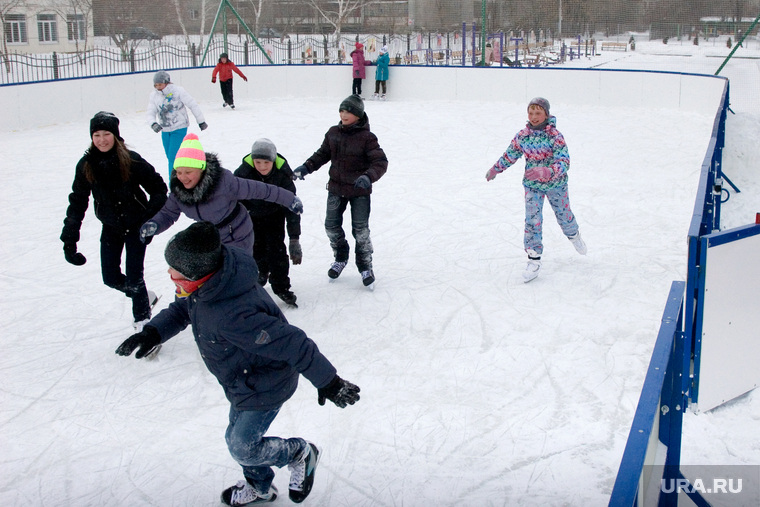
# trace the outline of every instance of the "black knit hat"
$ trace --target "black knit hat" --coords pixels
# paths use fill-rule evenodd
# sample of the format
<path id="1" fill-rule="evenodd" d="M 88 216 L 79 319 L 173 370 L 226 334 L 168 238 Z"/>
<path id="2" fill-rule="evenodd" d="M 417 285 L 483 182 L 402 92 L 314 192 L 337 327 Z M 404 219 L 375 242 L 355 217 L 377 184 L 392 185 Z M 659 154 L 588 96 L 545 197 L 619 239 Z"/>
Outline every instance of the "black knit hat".
<path id="1" fill-rule="evenodd" d="M 119 126 L 119 120 L 112 112 L 100 111 L 90 120 L 90 137 L 92 137 L 93 133 L 100 130 L 104 130 L 112 133 L 117 138 L 122 141 L 124 140 L 120 137 Z"/>
<path id="2" fill-rule="evenodd" d="M 358 95 L 354 94 L 349 96 L 341 102 L 339 107 L 339 111 L 346 111 L 360 118 L 362 118 L 364 114 L 364 104 L 362 98 Z"/>
<path id="3" fill-rule="evenodd" d="M 165 250 L 165 259 L 169 266 L 177 271 L 190 280 L 198 280 L 219 269 L 223 260 L 223 256 L 219 234 L 215 225 L 210 222 L 197 222 L 175 235 L 168 243 Z"/>

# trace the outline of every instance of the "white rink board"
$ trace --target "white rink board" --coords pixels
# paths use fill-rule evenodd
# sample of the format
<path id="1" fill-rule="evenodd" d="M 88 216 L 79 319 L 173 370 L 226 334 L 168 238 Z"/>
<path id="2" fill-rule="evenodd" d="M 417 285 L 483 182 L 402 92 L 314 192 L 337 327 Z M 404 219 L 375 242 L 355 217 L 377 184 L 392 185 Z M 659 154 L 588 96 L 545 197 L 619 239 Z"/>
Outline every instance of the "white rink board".
<path id="1" fill-rule="evenodd" d="M 709 410 L 747 392 L 760 385 L 760 370 L 757 365 L 760 358 L 760 289 L 760 234 L 708 248 L 706 253 L 703 328 L 699 382 L 698 411 Z"/>

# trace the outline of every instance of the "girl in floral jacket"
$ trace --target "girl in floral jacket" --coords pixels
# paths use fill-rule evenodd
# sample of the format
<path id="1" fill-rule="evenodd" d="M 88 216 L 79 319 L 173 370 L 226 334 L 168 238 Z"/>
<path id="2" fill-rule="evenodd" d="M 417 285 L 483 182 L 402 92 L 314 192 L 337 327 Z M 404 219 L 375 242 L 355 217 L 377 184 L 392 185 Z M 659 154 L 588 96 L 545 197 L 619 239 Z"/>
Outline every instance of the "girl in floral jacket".
<path id="1" fill-rule="evenodd" d="M 587 250 L 579 231 L 579 227 L 570 206 L 568 191 L 568 183 L 569 155 L 563 135 L 556 129 L 556 118 L 549 113 L 550 105 L 546 98 L 536 97 L 530 101 L 528 108 L 528 124 L 516 134 L 506 151 L 502 156 L 486 174 L 486 180 L 490 181 L 513 164 L 524 154 L 526 159 L 523 183 L 525 191 L 525 207 L 526 211 L 525 224 L 524 247 L 528 257 L 528 264 L 523 275 L 525 283 L 537 278 L 541 265 L 541 256 L 543 251 L 542 234 L 543 217 L 542 212 L 544 196 L 548 199 L 563 232 L 581 255 L 585 255 Z"/>

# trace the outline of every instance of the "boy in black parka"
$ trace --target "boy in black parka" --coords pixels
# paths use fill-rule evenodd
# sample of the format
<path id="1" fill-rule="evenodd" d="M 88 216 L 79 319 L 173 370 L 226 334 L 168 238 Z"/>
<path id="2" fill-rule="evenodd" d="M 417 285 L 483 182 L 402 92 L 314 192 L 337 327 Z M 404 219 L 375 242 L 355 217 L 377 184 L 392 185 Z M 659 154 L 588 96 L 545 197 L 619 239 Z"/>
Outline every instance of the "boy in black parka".
<path id="1" fill-rule="evenodd" d="M 253 223 L 254 237 L 253 256 L 259 267 L 259 284 L 263 286 L 269 281 L 273 291 L 277 296 L 289 305 L 296 307 L 296 296 L 290 289 L 288 252 L 285 246 L 285 232 L 287 223 L 290 259 L 294 265 L 302 263 L 302 250 L 299 240 L 301 230 L 300 225 L 300 216 L 276 204 L 261 200 L 242 201 L 248 211 Z M 273 142 L 266 138 L 260 138 L 253 143 L 250 154 L 244 157 L 241 164 L 234 174 L 239 177 L 254 180 L 281 187 L 295 193 L 296 188 L 293 182 L 293 174 L 287 160 L 278 153 Z"/>

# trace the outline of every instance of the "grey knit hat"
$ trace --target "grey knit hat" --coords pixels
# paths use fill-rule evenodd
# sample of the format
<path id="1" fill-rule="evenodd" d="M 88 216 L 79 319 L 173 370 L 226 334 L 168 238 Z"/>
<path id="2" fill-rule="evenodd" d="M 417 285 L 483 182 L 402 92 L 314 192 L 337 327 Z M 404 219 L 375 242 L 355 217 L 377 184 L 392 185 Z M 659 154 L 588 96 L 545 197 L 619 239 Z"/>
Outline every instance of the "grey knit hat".
<path id="1" fill-rule="evenodd" d="M 251 157 L 254 159 L 268 160 L 274 162 L 276 158 L 277 152 L 276 148 L 273 142 L 266 138 L 259 138 L 253 144 L 251 150 Z"/>
<path id="2" fill-rule="evenodd" d="M 196 222 L 177 234 L 168 242 L 165 251 L 165 259 L 168 265 L 190 280 L 198 280 L 219 269 L 223 261 L 223 257 L 219 233 L 215 225 L 210 222 Z"/>
<path id="3" fill-rule="evenodd" d="M 358 95 L 354 94 L 349 96 L 341 102 L 339 107 L 339 111 L 346 111 L 360 118 L 362 118 L 364 114 L 364 104 L 362 98 Z"/>
<path id="4" fill-rule="evenodd" d="M 170 76 L 168 72 L 162 70 L 157 72 L 153 75 L 153 80 L 154 84 L 159 84 L 163 83 L 166 84 L 170 83 Z"/>
<path id="5" fill-rule="evenodd" d="M 530 101 L 528 105 L 528 110 L 531 105 L 537 105 L 544 109 L 548 117 L 550 114 L 550 105 L 548 100 L 544 98 L 540 97 L 535 97 Z"/>

